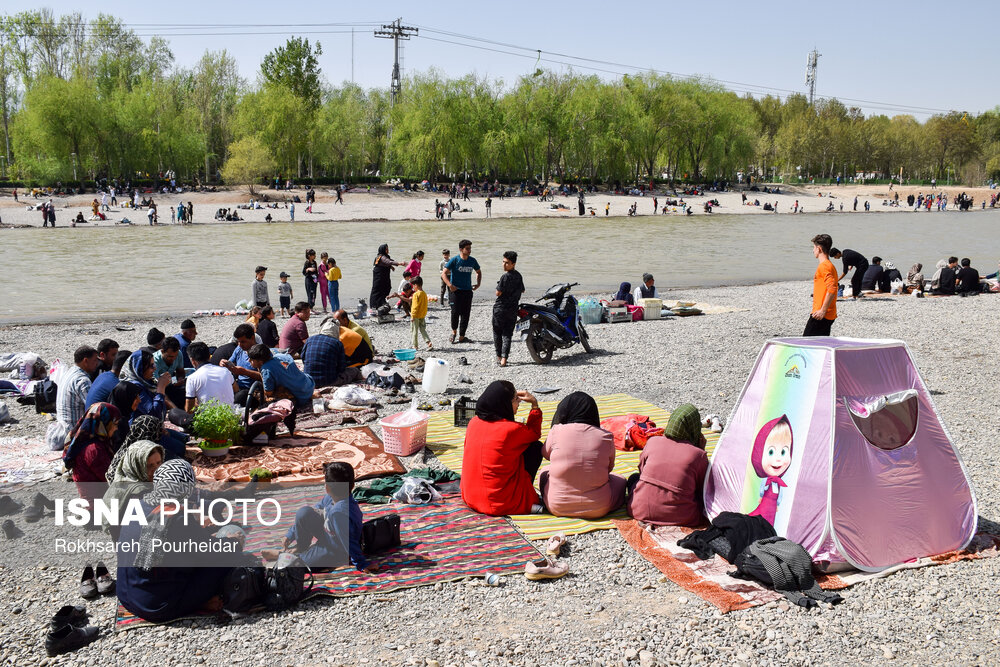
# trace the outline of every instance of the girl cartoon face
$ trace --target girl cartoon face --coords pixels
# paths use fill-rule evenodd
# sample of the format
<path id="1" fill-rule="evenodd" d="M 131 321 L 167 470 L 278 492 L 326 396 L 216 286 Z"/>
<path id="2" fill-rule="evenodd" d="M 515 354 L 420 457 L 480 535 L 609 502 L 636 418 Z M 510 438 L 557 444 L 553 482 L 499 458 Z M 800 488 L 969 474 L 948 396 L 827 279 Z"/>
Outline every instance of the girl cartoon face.
<path id="1" fill-rule="evenodd" d="M 779 422 L 767 437 L 761 457 L 761 466 L 768 477 L 781 477 L 788 468 L 791 461 L 791 430 L 786 422 Z"/>
<path id="2" fill-rule="evenodd" d="M 751 462 L 758 477 L 763 478 L 781 477 L 789 468 L 791 461 L 793 445 L 793 437 L 791 428 L 788 418 L 784 415 L 766 423 L 758 433 L 751 455 Z"/>

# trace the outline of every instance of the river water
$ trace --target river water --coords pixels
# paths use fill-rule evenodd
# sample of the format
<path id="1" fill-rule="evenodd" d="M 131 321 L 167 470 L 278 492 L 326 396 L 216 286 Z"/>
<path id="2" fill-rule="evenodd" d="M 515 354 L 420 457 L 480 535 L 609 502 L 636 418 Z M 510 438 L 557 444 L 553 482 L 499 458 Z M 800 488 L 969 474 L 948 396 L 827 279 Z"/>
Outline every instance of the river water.
<path id="1" fill-rule="evenodd" d="M 380 243 L 389 243 L 392 256 L 401 262 L 420 249 L 425 250 L 424 277 L 430 294 L 438 290 L 437 268 L 444 246 L 456 253 L 459 239 L 473 240 L 473 254 L 483 267 L 483 288 L 492 287 L 502 271 L 499 258 L 504 250 L 515 249 L 529 295 L 538 295 L 554 282 L 581 282 L 578 291 L 613 291 L 621 280 L 637 285 L 644 270 L 654 274 L 660 289 L 811 279 L 815 265 L 809 238 L 820 232 L 830 233 L 836 246 L 892 260 L 904 275 L 913 261 L 922 261 L 929 276 L 937 260 L 948 255 L 968 256 L 983 274 L 995 271 L 1000 254 L 1000 210 L 968 213 L 855 213 L 784 215 L 643 216 L 638 218 L 496 219 L 485 221 L 358 223 L 296 223 L 56 229 L 14 229 L 0 231 L 0 323 L 71 320 L 150 314 L 180 314 L 202 309 L 227 309 L 249 296 L 255 265 L 269 266 L 267 278 L 273 303 L 277 303 L 278 272 L 288 271 L 296 300 L 306 297 L 301 272 L 306 247 L 330 253 L 342 268 L 341 302 L 352 307 L 370 292 L 371 264 Z"/>

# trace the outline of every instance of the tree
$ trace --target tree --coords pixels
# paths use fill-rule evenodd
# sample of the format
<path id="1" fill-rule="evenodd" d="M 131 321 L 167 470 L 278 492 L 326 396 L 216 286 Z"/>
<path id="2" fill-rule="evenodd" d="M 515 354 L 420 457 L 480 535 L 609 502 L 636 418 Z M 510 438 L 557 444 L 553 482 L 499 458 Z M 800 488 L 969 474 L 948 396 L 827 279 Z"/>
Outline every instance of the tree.
<path id="1" fill-rule="evenodd" d="M 230 119 L 238 101 L 239 90 L 243 85 L 235 59 L 224 50 L 219 52 L 206 51 L 200 60 L 190 78 L 189 100 L 197 111 L 199 125 L 206 139 L 204 158 L 204 172 L 206 180 L 212 180 L 211 161 L 214 157 L 217 165 L 224 161 L 226 148 L 232 140 Z"/>
<path id="2" fill-rule="evenodd" d="M 255 185 L 270 175 L 275 170 L 275 163 L 271 156 L 270 152 L 258 138 L 250 136 L 231 144 L 228 148 L 228 158 L 222 168 L 222 175 L 226 183 L 232 185 L 246 185 L 251 195 L 255 194 Z"/>
<path id="3" fill-rule="evenodd" d="M 305 101 L 309 110 L 314 112 L 321 104 L 320 70 L 317 56 L 322 55 L 322 47 L 318 41 L 312 48 L 308 39 L 295 37 L 288 39 L 285 46 L 276 48 L 265 56 L 261 66 L 261 73 L 266 84 L 287 86 L 295 96 Z"/>

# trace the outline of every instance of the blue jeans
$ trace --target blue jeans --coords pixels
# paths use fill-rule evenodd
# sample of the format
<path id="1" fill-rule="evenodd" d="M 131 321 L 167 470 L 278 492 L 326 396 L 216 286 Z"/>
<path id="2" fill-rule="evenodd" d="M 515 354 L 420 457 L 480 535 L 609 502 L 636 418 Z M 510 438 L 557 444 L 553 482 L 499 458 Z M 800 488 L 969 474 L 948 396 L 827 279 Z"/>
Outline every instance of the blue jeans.
<path id="1" fill-rule="evenodd" d="M 339 280 L 328 281 L 328 296 L 330 304 L 330 310 L 333 312 L 340 309 L 339 290 Z"/>
<path id="2" fill-rule="evenodd" d="M 311 544 L 307 550 L 299 553 L 302 560 L 311 568 L 331 568 L 348 564 L 349 556 L 345 549 L 337 546 L 329 533 L 325 529 L 323 515 L 313 507 L 303 506 L 297 511 L 295 519 L 296 551 Z"/>

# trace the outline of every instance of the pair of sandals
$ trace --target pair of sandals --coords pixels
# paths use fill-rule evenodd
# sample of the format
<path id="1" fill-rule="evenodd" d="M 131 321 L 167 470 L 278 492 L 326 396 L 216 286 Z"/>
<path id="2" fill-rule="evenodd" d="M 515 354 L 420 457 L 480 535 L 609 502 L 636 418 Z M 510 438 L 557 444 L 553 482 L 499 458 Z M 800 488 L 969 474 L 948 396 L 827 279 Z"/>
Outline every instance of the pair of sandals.
<path id="1" fill-rule="evenodd" d="M 80 595 L 85 599 L 92 599 L 100 595 L 105 595 L 113 592 L 115 588 L 115 581 L 110 575 L 108 570 L 103 562 L 98 562 L 96 568 L 89 564 L 87 564 L 82 574 L 79 589 Z"/>
<path id="2" fill-rule="evenodd" d="M 473 341 L 464 336 L 462 336 L 457 338 L 457 343 L 468 343 Z M 456 343 L 456 333 L 451 333 L 449 340 L 452 345 Z"/>
<path id="3" fill-rule="evenodd" d="M 542 560 L 530 561 L 525 565 L 525 576 L 528 580 L 537 581 L 561 578 L 569 572 L 569 566 L 563 561 L 557 560 L 558 555 L 567 541 L 566 536 L 561 532 L 549 538 L 546 544 L 546 555 Z"/>

